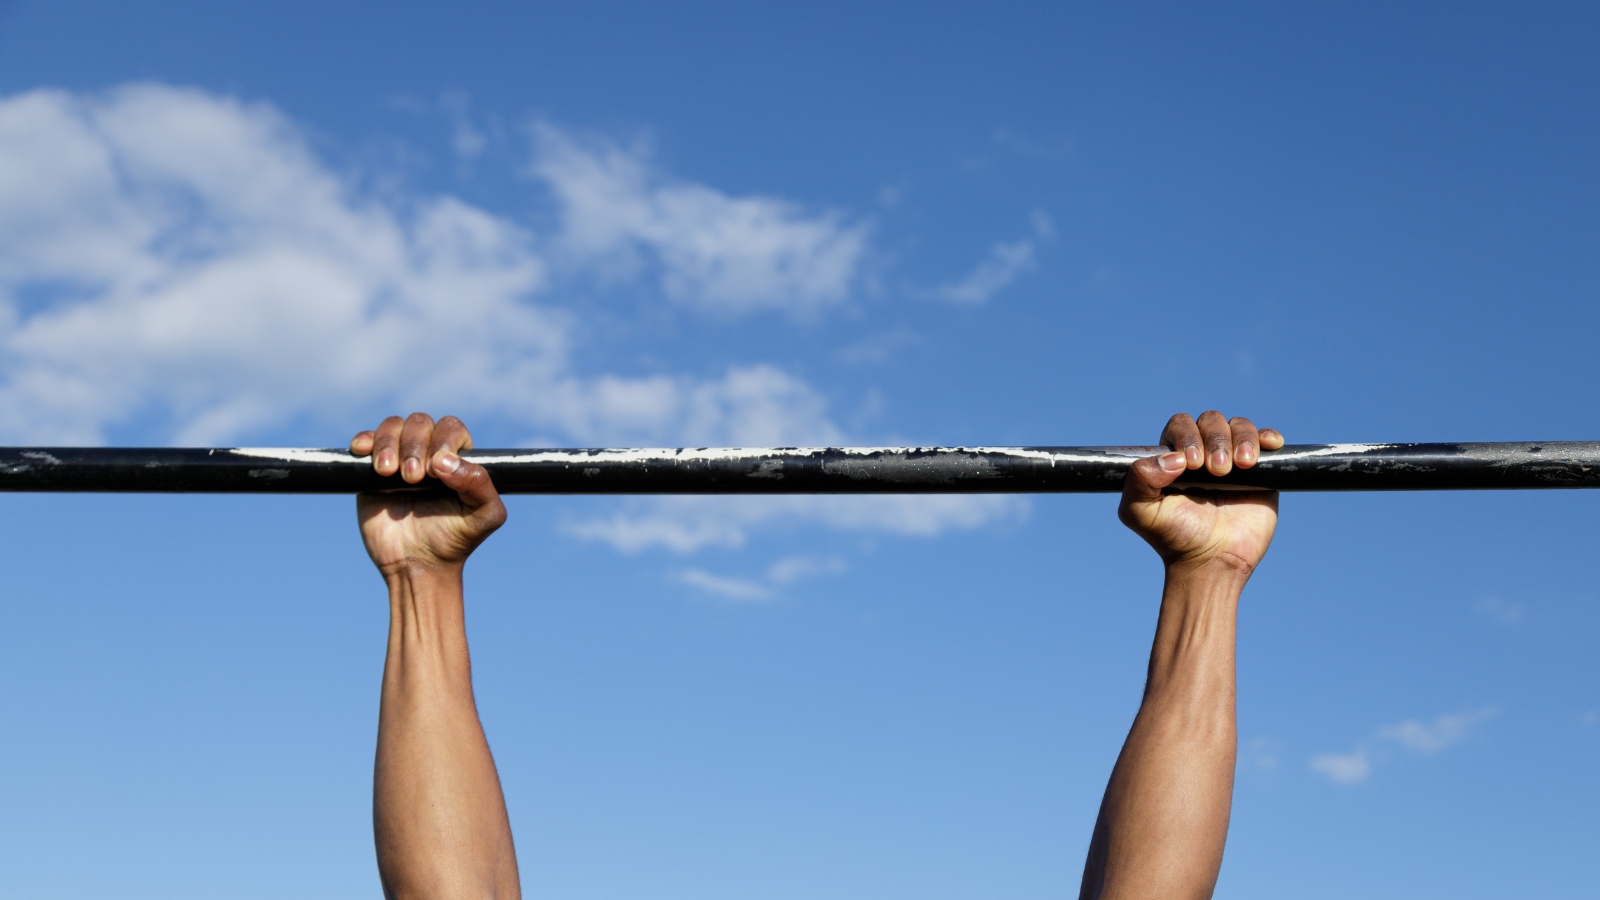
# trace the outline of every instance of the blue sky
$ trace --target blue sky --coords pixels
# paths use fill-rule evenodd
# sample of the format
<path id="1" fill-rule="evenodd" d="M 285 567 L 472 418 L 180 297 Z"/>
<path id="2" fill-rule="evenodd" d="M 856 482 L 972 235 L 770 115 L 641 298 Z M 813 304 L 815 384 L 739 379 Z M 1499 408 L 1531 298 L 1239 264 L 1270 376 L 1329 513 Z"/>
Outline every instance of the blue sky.
<path id="1" fill-rule="evenodd" d="M 1600 179 L 1600 21 L 1585 5 L 1095 6 L 318 4 L 0 3 L 0 440 L 10 443 L 337 445 L 384 414 L 419 407 L 464 415 L 484 445 L 861 443 L 1111 444 L 1152 442 L 1170 412 L 1215 407 L 1281 428 L 1293 441 L 1594 439 Z M 529 895 L 563 898 L 1027 898 L 1072 895 L 1102 787 L 1138 699 L 1161 573 L 1152 554 L 1116 524 L 1111 497 L 757 500 L 521 499 L 469 569 L 469 616 L 481 710 L 505 783 Z M 37 897 L 375 897 L 368 802 L 386 607 L 343 498 L 15 496 L 2 498 L 6 621 L 0 640 L 0 893 Z M 1593 496 L 1514 494 L 1292 496 L 1241 613 L 1239 789 L 1219 897 L 1592 897 L 1600 828 L 1600 597 L 1593 578 Z"/>

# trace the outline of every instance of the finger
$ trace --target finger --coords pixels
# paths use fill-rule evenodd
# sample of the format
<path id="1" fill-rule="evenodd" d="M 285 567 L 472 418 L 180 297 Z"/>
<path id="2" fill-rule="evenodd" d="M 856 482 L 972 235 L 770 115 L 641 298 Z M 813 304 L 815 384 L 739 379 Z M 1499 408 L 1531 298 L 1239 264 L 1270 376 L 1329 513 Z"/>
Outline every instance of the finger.
<path id="1" fill-rule="evenodd" d="M 368 456 L 371 452 L 376 439 L 373 431 L 363 431 L 356 434 L 351 440 L 349 446 L 351 453 L 356 456 Z"/>
<path id="2" fill-rule="evenodd" d="M 1187 467 L 1191 469 L 1198 469 L 1204 462 L 1205 457 L 1200 432 L 1194 419 L 1186 413 L 1180 413 L 1171 417 L 1163 431 L 1160 441 L 1162 445 L 1184 453 Z"/>
<path id="3" fill-rule="evenodd" d="M 1284 446 L 1285 440 L 1281 433 L 1274 429 L 1268 428 L 1262 428 L 1259 433 L 1261 449 L 1266 450 L 1276 450 L 1280 449 Z"/>
<path id="4" fill-rule="evenodd" d="M 1234 464 L 1243 469 L 1251 468 L 1258 461 L 1260 444 L 1259 432 L 1249 419 L 1242 417 L 1235 417 L 1228 422 L 1232 433 L 1232 456 Z"/>
<path id="5" fill-rule="evenodd" d="M 1227 421 L 1219 411 L 1211 410 L 1201 414 L 1197 421 L 1206 453 L 1206 467 L 1212 474 L 1220 476 L 1228 473 L 1232 469 L 1233 455 L 1232 433 Z"/>
<path id="6" fill-rule="evenodd" d="M 1124 487 L 1124 504 L 1149 502 L 1160 499 L 1164 488 L 1172 484 L 1187 468 L 1186 456 L 1179 450 L 1137 460 L 1130 468 Z"/>
<path id="7" fill-rule="evenodd" d="M 399 452 L 401 460 L 400 472 L 403 480 L 411 484 L 419 483 L 426 475 L 427 448 L 434 426 L 433 418 L 424 413 L 416 412 L 406 419 L 399 441 Z"/>
<path id="8" fill-rule="evenodd" d="M 487 471 L 480 465 L 466 461 L 452 451 L 442 450 L 433 458 L 431 467 L 435 476 L 448 487 L 457 492 L 463 504 L 471 510 L 471 517 L 480 527 L 485 536 L 505 522 L 506 514 L 505 507 Z"/>
<path id="9" fill-rule="evenodd" d="M 446 416 L 436 423 L 427 447 L 425 459 L 429 461 L 431 470 L 433 461 L 442 451 L 456 454 L 472 448 L 472 439 L 464 423 L 454 416 Z M 429 472 L 437 477 L 437 472 Z"/>
<path id="10" fill-rule="evenodd" d="M 371 451 L 374 470 L 380 476 L 393 476 L 399 469 L 398 443 L 405 421 L 395 415 L 385 419 L 376 430 Z"/>

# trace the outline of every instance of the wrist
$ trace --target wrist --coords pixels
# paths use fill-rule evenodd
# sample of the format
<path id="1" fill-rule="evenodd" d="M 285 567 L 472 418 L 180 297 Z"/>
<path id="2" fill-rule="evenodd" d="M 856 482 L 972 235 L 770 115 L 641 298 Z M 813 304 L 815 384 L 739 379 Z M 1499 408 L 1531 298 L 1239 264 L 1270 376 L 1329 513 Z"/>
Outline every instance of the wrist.
<path id="1" fill-rule="evenodd" d="M 1169 590 L 1178 589 L 1185 593 L 1204 595 L 1231 595 L 1236 599 L 1253 572 L 1255 565 L 1230 554 L 1197 558 L 1172 560 L 1165 563 L 1166 584 Z"/>
<path id="2" fill-rule="evenodd" d="M 404 586 L 414 593 L 431 593 L 438 589 L 452 589 L 458 594 L 463 580 L 463 564 L 442 562 L 409 557 L 396 562 L 379 565 L 379 570 L 391 590 Z"/>

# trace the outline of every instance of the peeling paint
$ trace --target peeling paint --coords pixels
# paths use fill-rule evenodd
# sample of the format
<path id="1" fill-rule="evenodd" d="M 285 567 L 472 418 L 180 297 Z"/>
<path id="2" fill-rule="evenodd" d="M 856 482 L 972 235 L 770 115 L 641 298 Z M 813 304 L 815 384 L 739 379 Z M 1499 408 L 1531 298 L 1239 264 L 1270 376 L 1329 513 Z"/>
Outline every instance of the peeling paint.
<path id="1" fill-rule="evenodd" d="M 953 456 L 958 455 L 1004 456 L 1021 460 L 1038 460 L 1052 463 L 1103 462 L 1110 458 L 1141 458 L 1165 451 L 1158 447 L 1126 447 L 1076 448 L 1061 451 L 1018 447 L 950 447 L 882 446 L 878 447 L 809 447 L 580 449 L 543 449 L 520 452 L 467 453 L 462 456 L 473 462 L 508 464 L 564 463 L 578 465 L 597 462 L 620 464 L 651 464 L 697 462 L 757 462 L 775 457 L 794 458 L 820 458 L 825 456 L 880 457 L 908 458 L 921 455 Z M 313 454 L 324 451 L 298 451 L 278 449 L 235 449 L 234 453 L 290 459 L 289 453 Z M 341 461 L 356 459 L 346 456 Z"/>
<path id="2" fill-rule="evenodd" d="M 338 464 L 371 465 L 371 456 L 357 457 L 347 452 L 322 449 L 290 448 L 232 448 L 224 451 L 231 454 L 248 457 L 278 460 L 288 462 Z"/>
<path id="3" fill-rule="evenodd" d="M 1291 460 L 1313 459 L 1318 457 L 1337 456 L 1372 453 L 1407 446 L 1399 444 L 1359 443 L 1319 445 L 1307 448 L 1287 448 L 1277 451 L 1263 452 L 1262 459 Z"/>
<path id="4" fill-rule="evenodd" d="M 1165 452 L 1161 447 L 903 447 L 689 448 L 476 450 L 462 455 L 489 468 L 504 493 L 645 494 L 816 493 L 1115 492 L 1134 460 Z M 1218 478 L 1201 471 L 1183 473 L 1175 490 L 1247 488 L 1308 491 L 1495 489 L 1600 487 L 1600 442 L 1542 442 L 1538 443 L 1482 443 L 1294 445 L 1262 454 L 1257 466 Z M 397 478 L 377 476 L 368 457 L 356 457 L 341 449 L 288 448 L 179 449 L 0 447 L 0 491 L 231 492 L 331 493 L 410 488 Z"/>

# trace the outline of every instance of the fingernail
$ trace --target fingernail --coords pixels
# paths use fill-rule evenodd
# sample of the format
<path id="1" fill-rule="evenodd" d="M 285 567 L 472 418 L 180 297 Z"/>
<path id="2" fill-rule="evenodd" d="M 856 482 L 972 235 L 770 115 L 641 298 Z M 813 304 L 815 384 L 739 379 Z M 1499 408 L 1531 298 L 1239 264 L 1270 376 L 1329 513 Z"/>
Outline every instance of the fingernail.
<path id="1" fill-rule="evenodd" d="M 441 451 L 434 456 L 434 469 L 444 474 L 450 474 L 455 472 L 460 466 L 460 459 L 453 454 L 447 451 Z"/>
<path id="2" fill-rule="evenodd" d="M 1200 448 L 1195 445 L 1191 445 L 1185 448 L 1185 455 L 1187 463 L 1194 466 L 1198 466 L 1202 464 L 1203 460 L 1203 454 Z"/>
<path id="3" fill-rule="evenodd" d="M 1228 453 L 1223 450 L 1215 450 L 1211 455 L 1211 467 L 1220 469 L 1227 466 L 1229 463 Z"/>
<path id="4" fill-rule="evenodd" d="M 1236 454 L 1236 460 L 1243 462 L 1248 462 L 1253 460 L 1255 456 L 1255 449 L 1252 444 L 1246 443 L 1240 446 Z"/>
<path id="5" fill-rule="evenodd" d="M 421 462 L 414 457 L 407 457 L 404 462 L 403 475 L 408 478 L 420 474 Z"/>
<path id="6" fill-rule="evenodd" d="M 387 468 L 393 466 L 395 462 L 395 457 L 393 451 L 385 449 L 379 452 L 376 462 L 377 467 Z"/>
<path id="7" fill-rule="evenodd" d="M 1181 452 L 1170 452 L 1160 456 L 1158 460 L 1160 466 L 1164 471 L 1173 472 L 1181 470 L 1186 467 L 1186 463 L 1185 454 Z"/>

